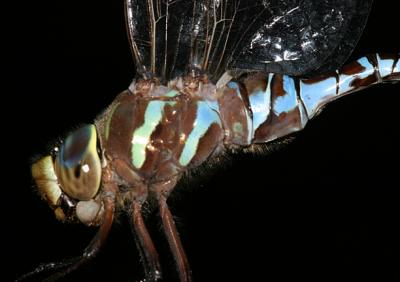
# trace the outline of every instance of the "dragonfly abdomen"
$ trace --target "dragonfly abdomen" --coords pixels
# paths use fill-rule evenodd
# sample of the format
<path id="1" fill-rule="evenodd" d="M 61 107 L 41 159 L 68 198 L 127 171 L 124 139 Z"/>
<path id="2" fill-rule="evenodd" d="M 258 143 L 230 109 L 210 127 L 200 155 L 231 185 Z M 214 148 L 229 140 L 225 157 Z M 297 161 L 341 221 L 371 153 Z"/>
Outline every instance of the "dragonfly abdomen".
<path id="1" fill-rule="evenodd" d="M 386 82 L 392 82 L 400 80 L 400 71 L 399 54 L 375 54 L 363 57 L 343 67 L 342 69 L 323 75 L 314 78 L 302 80 L 300 84 L 301 98 L 307 111 L 309 118 L 314 117 L 325 105 L 334 100 L 349 94 L 363 89 L 377 83 Z"/>
<path id="2" fill-rule="evenodd" d="M 255 143 L 265 143 L 299 130 L 303 128 L 308 120 L 306 112 L 299 95 L 299 79 L 285 75 L 256 72 L 247 74 L 236 82 L 232 81 L 227 84 L 224 91 L 223 99 L 219 98 L 220 109 L 229 108 L 229 104 L 233 101 L 237 104 L 241 103 L 241 105 L 232 106 L 225 114 L 221 110 L 221 118 L 225 127 L 226 137 L 226 143 L 245 146 Z M 222 99 L 227 101 L 225 104 Z"/>
<path id="3" fill-rule="evenodd" d="M 235 95 L 239 96 L 246 110 L 244 115 L 247 119 L 242 119 L 240 128 L 246 128 L 246 136 L 239 141 L 236 134 L 233 129 L 229 131 L 229 141 L 237 145 L 248 145 L 256 143 L 266 143 L 303 129 L 309 119 L 313 118 L 329 102 L 377 83 L 386 82 L 392 82 L 400 80 L 400 71 L 399 54 L 389 55 L 377 54 L 363 57 L 356 61 L 345 66 L 340 70 L 309 79 L 302 79 L 280 74 L 250 73 L 245 75 L 236 82 L 229 82 L 225 87 Z M 237 107 L 232 107 L 237 111 L 242 111 Z M 227 123 L 222 115 L 223 123 Z"/>

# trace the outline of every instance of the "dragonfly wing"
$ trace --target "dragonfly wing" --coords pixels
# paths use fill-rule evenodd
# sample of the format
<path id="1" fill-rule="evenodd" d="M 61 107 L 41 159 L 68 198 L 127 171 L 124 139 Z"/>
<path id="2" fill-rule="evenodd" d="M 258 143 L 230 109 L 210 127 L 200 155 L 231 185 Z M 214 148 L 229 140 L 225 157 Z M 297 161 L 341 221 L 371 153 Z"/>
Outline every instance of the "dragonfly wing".
<path id="1" fill-rule="evenodd" d="M 358 1 L 356 11 L 350 20 L 348 29 L 343 31 L 344 34 L 339 44 L 337 44 L 334 50 L 325 60 L 319 67 L 315 69 L 310 72 L 306 73 L 308 77 L 317 76 L 315 75 L 323 74 L 339 69 L 347 60 L 352 53 L 356 46 L 362 34 L 367 21 L 371 6 L 373 0 L 369 1 Z"/>
<path id="2" fill-rule="evenodd" d="M 155 76 L 167 81 L 183 73 L 196 70 L 205 72 L 215 81 L 227 70 L 257 70 L 294 75 L 303 75 L 315 70 L 335 68 L 344 62 L 354 47 L 363 29 L 372 0 L 256 0 L 249 1 L 239 0 L 125 0 L 128 32 L 138 73 L 144 77 Z"/>
<path id="3" fill-rule="evenodd" d="M 372 0 L 365 1 L 361 0 L 330 0 L 320 1 L 284 1 L 284 6 L 278 1 L 267 1 L 265 16 L 267 20 L 247 37 L 244 45 L 240 48 L 240 52 L 235 53 L 230 63 L 230 68 L 247 69 L 255 69 L 270 72 L 301 76 L 317 70 L 326 72 L 337 68 L 343 64 L 354 48 L 363 30 L 368 16 Z"/>

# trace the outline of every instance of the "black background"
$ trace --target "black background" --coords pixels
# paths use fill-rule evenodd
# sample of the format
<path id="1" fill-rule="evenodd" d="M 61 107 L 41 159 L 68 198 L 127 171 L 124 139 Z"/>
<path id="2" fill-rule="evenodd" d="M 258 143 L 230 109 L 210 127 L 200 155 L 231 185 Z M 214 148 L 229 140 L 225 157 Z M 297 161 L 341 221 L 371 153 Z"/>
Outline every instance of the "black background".
<path id="1" fill-rule="evenodd" d="M 306 279 L 310 281 L 399 281 L 400 252 L 399 211 L 399 151 L 397 135 L 399 120 L 400 85 L 385 85 L 374 87 L 332 104 L 288 145 L 268 155 L 239 155 L 215 170 L 212 175 L 195 180 L 179 191 L 171 204 L 192 268 L 195 281 L 283 281 Z M 99 112 L 108 105 L 119 92 L 127 88 L 135 72 L 125 32 L 122 1 L 35 1 L 22 4 L 8 28 L 14 36 L 17 54 L 8 73 L 14 78 L 3 106 L 12 110 L 3 119 L 5 133 L 2 139 L 10 144 L 3 146 L 3 200 L 5 233 L 11 237 L 2 243 L 12 250 L 5 253 L 14 277 L 30 270 L 42 262 L 54 261 L 80 253 L 95 233 L 95 229 L 58 223 L 45 202 L 41 201 L 33 187 L 30 175 L 30 161 L 33 156 L 45 152 L 57 138 L 82 123 L 91 122 Z M 140 262 L 126 218 L 122 218 L 112 231 L 108 243 L 97 259 L 64 281 L 136 281 L 142 278 Z M 391 7 L 388 1 L 375 1 L 368 25 L 352 58 L 375 52 L 398 52 L 398 9 Z M 147 218 L 149 228 L 160 254 L 167 282 L 176 279 L 173 262 L 158 222 L 157 212 Z"/>

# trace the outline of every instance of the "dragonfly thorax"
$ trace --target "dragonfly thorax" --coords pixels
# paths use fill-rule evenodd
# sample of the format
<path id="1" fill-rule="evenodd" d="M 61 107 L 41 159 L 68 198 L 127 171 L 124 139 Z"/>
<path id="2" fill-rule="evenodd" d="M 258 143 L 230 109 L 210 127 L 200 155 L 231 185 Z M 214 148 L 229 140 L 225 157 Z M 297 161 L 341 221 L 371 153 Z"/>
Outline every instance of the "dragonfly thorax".
<path id="1" fill-rule="evenodd" d="M 122 92 L 96 124 L 100 132 L 102 147 L 114 172 L 120 177 L 134 186 L 140 183 L 149 186 L 179 178 L 185 170 L 198 165 L 220 150 L 223 146 L 224 134 L 220 117 L 217 110 L 212 108 L 213 101 L 203 96 L 215 96 L 217 92 L 214 85 L 205 80 L 178 78 L 167 85 L 162 85 L 156 80 L 138 80 L 133 82 L 128 91 Z"/>

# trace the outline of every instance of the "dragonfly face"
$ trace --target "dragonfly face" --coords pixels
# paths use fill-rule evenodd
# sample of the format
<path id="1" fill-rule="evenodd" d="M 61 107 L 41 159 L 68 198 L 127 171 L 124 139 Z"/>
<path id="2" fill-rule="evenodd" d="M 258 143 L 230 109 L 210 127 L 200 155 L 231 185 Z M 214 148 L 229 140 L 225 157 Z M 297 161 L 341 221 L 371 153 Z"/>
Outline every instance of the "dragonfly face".
<path id="1" fill-rule="evenodd" d="M 72 221 L 78 219 L 82 222 L 88 225 L 98 224 L 101 217 L 102 204 L 100 198 L 96 196 L 100 186 L 102 168 L 99 153 L 97 133 L 94 125 L 85 125 L 70 134 L 61 145 L 60 147 L 55 149 L 53 156 L 45 156 L 32 165 L 32 175 L 42 196 L 54 210 L 56 217 L 60 220 Z"/>

